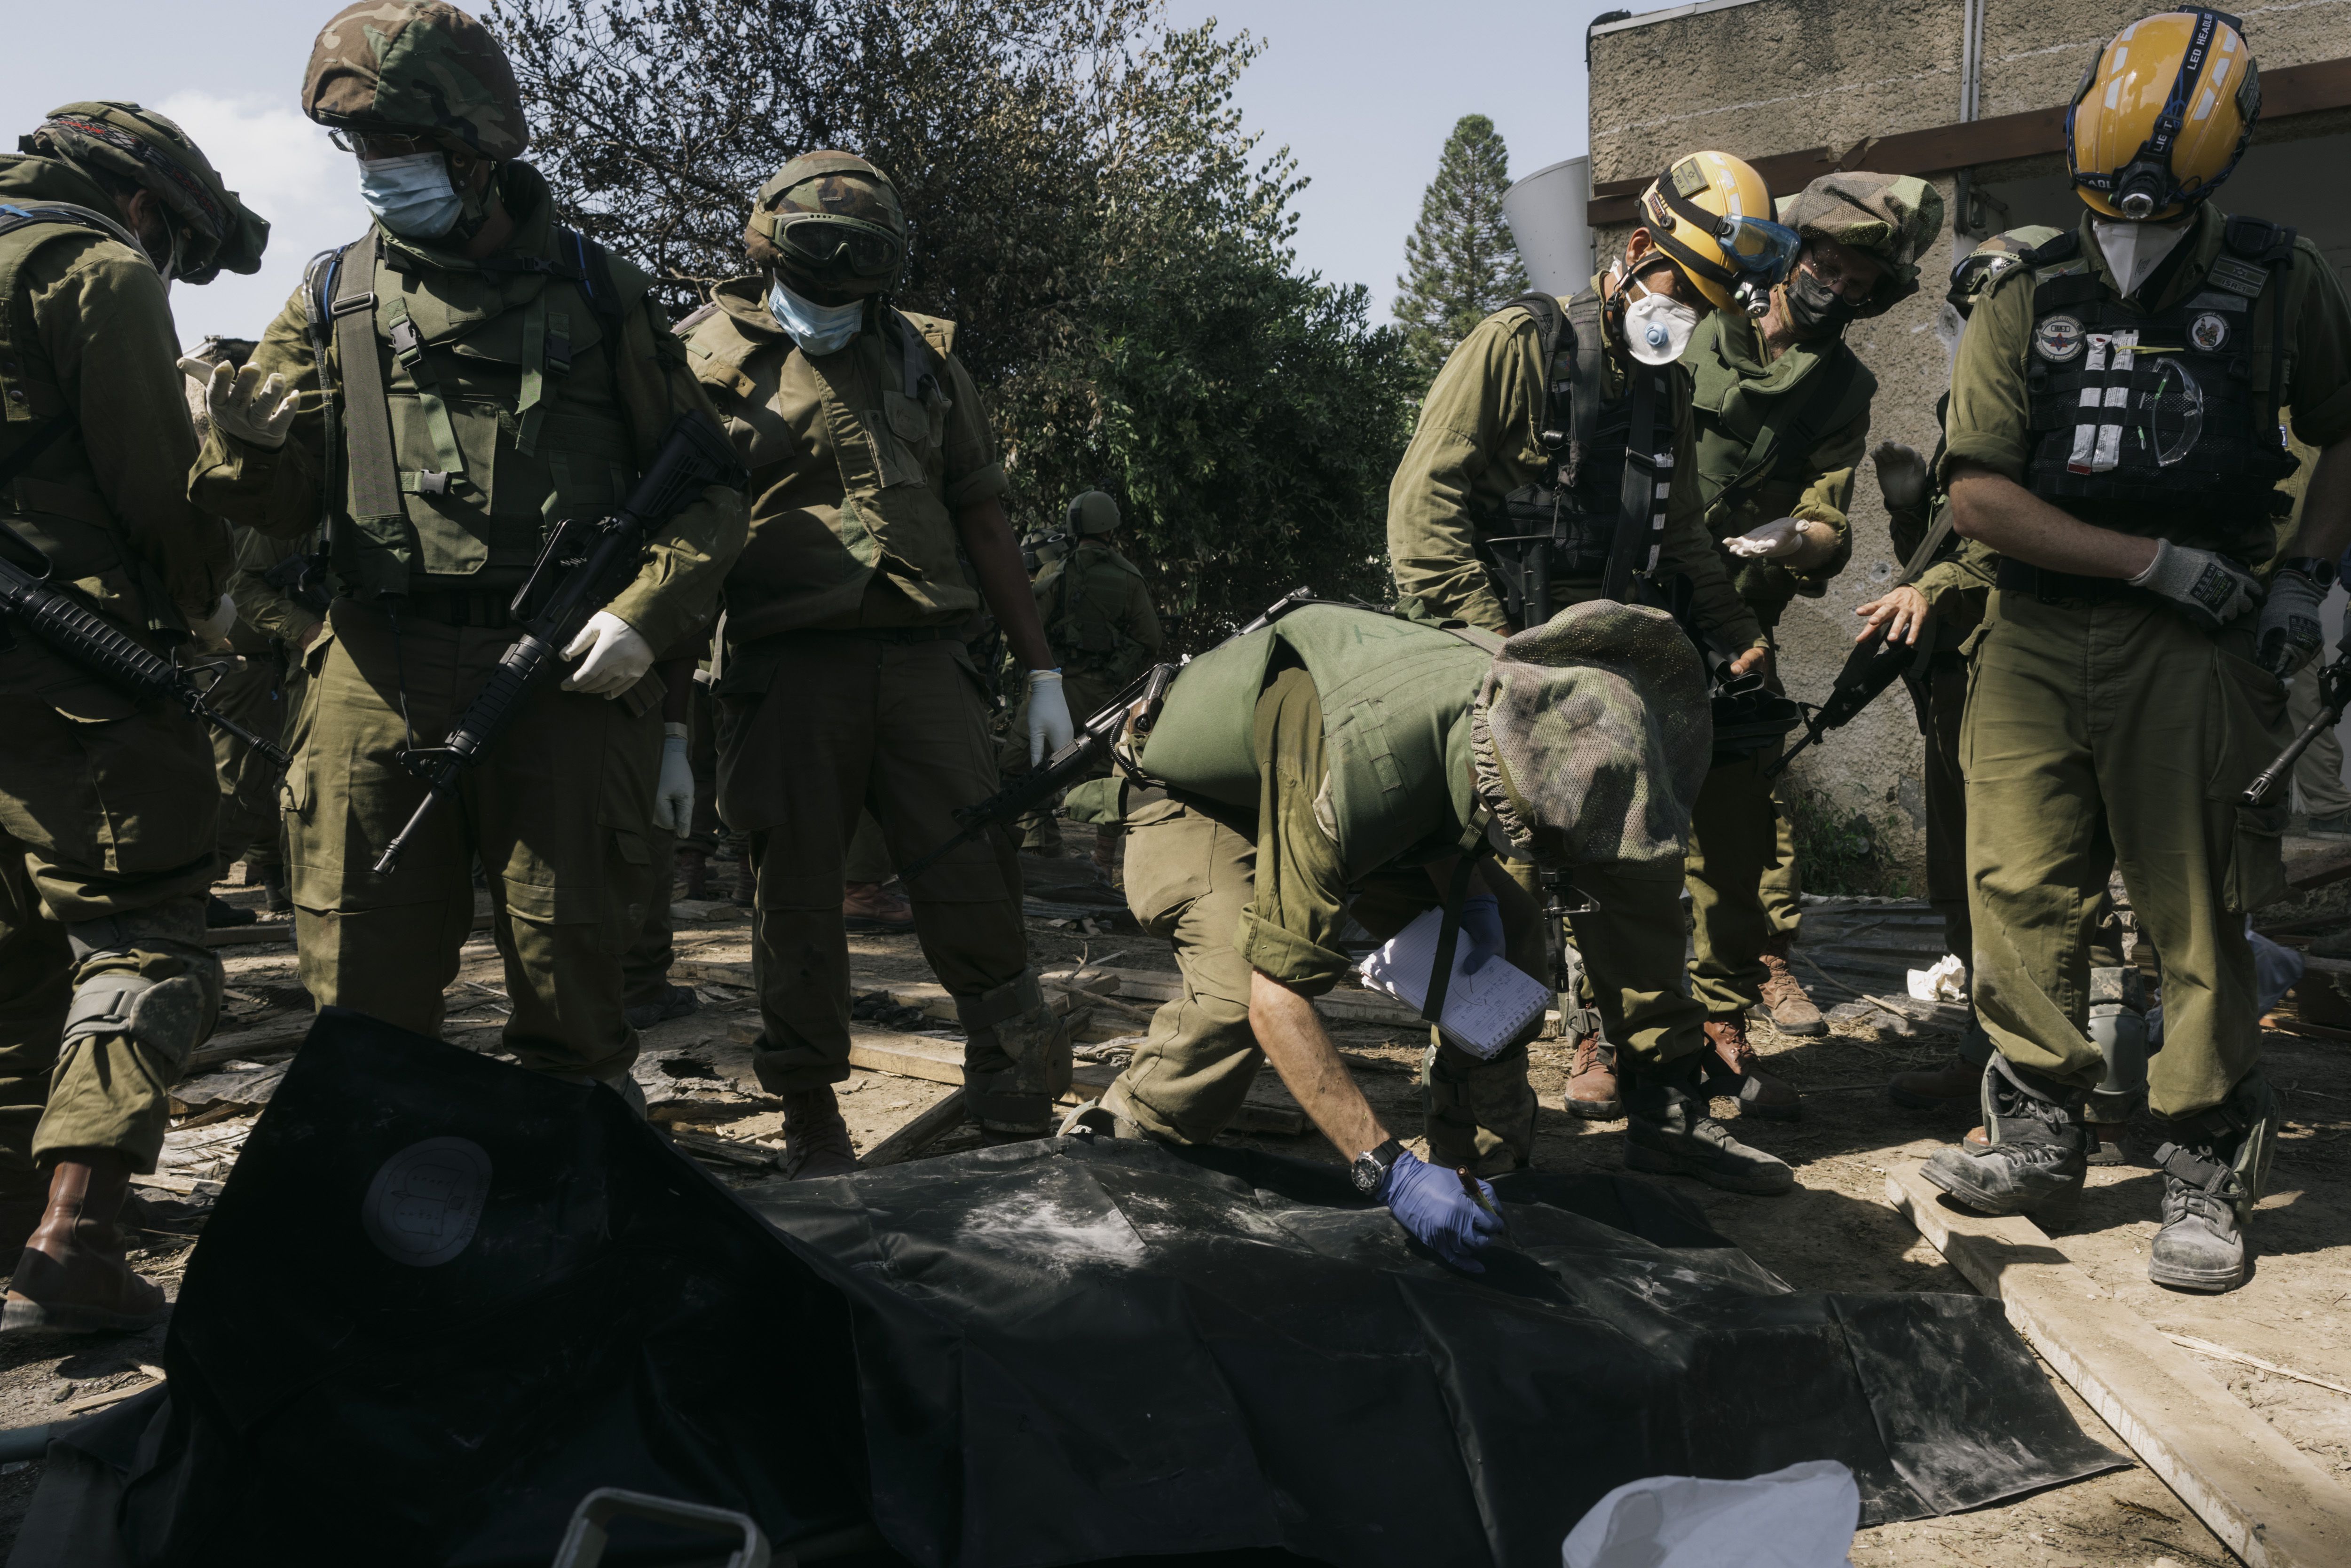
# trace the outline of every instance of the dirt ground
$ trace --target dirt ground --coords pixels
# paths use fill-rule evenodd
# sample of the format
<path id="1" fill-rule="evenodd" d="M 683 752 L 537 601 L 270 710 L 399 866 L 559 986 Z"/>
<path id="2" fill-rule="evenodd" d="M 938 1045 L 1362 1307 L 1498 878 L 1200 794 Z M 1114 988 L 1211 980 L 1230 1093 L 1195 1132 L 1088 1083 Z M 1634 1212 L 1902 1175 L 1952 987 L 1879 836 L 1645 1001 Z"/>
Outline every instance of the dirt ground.
<path id="1" fill-rule="evenodd" d="M 1738 1135 L 1791 1162 L 1799 1187 L 1782 1199 L 1743 1198 L 1686 1182 L 1717 1227 L 1799 1290 L 1968 1291 L 1970 1284 L 1883 1201 L 1886 1174 L 1963 1132 L 1971 1116 L 1923 1117 L 1894 1108 L 1883 1090 L 1893 1072 L 1942 1062 L 1955 1044 L 1957 1009 L 1903 1000 L 1901 974 L 1940 955 L 1940 926 L 1919 904 L 1837 902 L 1808 911 L 1799 967 L 1834 1022 L 1826 1039 L 1794 1040 L 1759 1026 L 1753 1035 L 1770 1067 L 1807 1094 L 1802 1123 L 1743 1122 Z M 2134 1128 L 2139 1163 L 2093 1172 L 2090 1195 L 2060 1245 L 2147 1322 L 2149 1332 L 2189 1336 L 2351 1388 L 2351 1032 L 2338 1040 L 2271 1032 L 2266 1070 L 2284 1098 L 2288 1123 L 2260 1214 L 2256 1275 L 2235 1294 L 2209 1299 L 2158 1291 L 2143 1273 L 2161 1184 L 2146 1160 L 2152 1127 Z M 716 898 L 679 906 L 674 977 L 696 988 L 700 1010 L 647 1030 L 639 1076 L 662 1119 L 715 1169 L 737 1185 L 775 1180 L 781 1112 L 740 1074 L 745 1025 L 753 1027 L 747 911 Z M 1993 1509 L 1863 1531 L 1852 1552 L 1856 1566 L 2175 1568 L 2236 1561 L 2158 1479 L 2136 1467 Z M 0 1341 L 0 1428 L 65 1419 L 147 1385 L 161 1359 L 162 1330 L 131 1339 Z M 306 1006 L 282 927 L 263 924 L 254 943 L 221 947 L 231 998 L 221 1032 L 279 1046 L 203 1080 L 203 1094 L 265 1092 L 270 1060 L 282 1061 Z M 2351 1485 L 2351 1394 L 2210 1357 L 2212 1374 L 2322 1467 Z M 251 1108 L 220 1099 L 175 1121 L 161 1173 L 172 1189 L 148 1188 L 162 1223 L 192 1231 L 252 1121 Z M 1172 972 L 1167 945 L 1061 905 L 1031 906 L 1031 948 L 1040 969 L 1093 964 Z M 1584 1124 L 1562 1109 L 1568 1047 L 1546 1040 L 1533 1049 L 1533 1081 L 1541 1099 L 1536 1166 L 1563 1171 L 1614 1169 L 1622 1124 Z M 905 1008 L 930 975 L 911 936 L 851 936 L 862 1006 L 882 1027 L 954 1038 L 952 1025 Z M 1356 1023 L 1332 1029 L 1375 1106 L 1393 1126 L 1417 1132 L 1419 1036 L 1408 1028 Z M 862 1153 L 950 1094 L 948 1083 L 861 1069 L 843 1088 L 842 1107 Z M 493 1052 L 505 1008 L 503 975 L 486 932 L 475 933 L 449 995 L 446 1039 Z M 42 1467 L 23 1460 L 0 1467 L 0 1551 L 10 1546 Z M 173 1291 L 192 1242 L 186 1236 L 152 1235 L 137 1263 Z M 1311 1133 L 1233 1139 L 1311 1160 L 1337 1156 Z M 2087 1431 L 2119 1452 L 2126 1447 L 2060 1382 L 2057 1389 Z M 1092 1040 L 1142 1029 L 1132 1012 L 1096 1010 Z M 979 1135 L 967 1125 L 929 1142 L 924 1156 L 975 1145 Z M 1114 1066 L 1116 1040 L 1080 1048 Z M 257 903 L 258 891 L 223 886 L 234 903 Z"/>

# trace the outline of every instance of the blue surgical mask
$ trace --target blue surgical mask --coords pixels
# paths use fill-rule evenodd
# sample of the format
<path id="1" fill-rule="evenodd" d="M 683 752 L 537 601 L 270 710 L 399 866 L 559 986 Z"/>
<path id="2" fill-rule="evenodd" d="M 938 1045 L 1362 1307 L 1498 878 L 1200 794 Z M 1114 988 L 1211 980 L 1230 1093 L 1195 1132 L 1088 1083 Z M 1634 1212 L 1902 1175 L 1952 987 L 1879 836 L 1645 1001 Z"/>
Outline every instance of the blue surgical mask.
<path id="1" fill-rule="evenodd" d="M 424 240 L 444 236 L 456 225 L 462 212 L 462 201 L 451 180 L 445 156 L 438 152 L 361 162 L 360 186 L 363 202 L 388 232 L 403 238 Z"/>
<path id="2" fill-rule="evenodd" d="M 772 279 L 768 302 L 775 319 L 806 354 L 820 356 L 835 352 L 854 338 L 862 324 L 865 302 L 862 298 L 840 306 L 821 306 L 790 290 L 778 277 Z"/>

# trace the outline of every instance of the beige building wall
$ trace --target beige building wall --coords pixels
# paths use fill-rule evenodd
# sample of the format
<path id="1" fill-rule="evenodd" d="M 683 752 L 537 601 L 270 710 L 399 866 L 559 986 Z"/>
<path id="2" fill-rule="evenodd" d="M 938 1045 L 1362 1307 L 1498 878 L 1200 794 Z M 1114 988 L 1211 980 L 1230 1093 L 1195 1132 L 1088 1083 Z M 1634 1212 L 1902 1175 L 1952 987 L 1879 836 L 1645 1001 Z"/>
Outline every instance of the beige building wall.
<path id="1" fill-rule="evenodd" d="M 1654 176 L 1683 152 L 1711 147 L 1753 159 L 1946 125 L 1960 120 L 1964 0 L 1714 0 L 1646 14 L 1595 31 L 1592 39 L 1590 138 L 1593 184 Z M 1919 745 L 1912 705 L 1898 686 L 1802 759 L 1791 774 L 1801 791 L 1869 818 L 1881 862 L 1908 875 L 1913 892 L 1923 889 L 1923 816 Z M 1985 0 L 1979 118 L 2062 104 L 2104 42 L 2150 7 L 2102 0 Z M 2310 115 L 2265 129 L 2220 199 L 2226 207 L 2302 226 L 2342 266 L 2351 267 L 2351 114 Z M 1934 177 L 1948 207 L 1944 236 L 1921 261 L 1921 291 L 1881 318 L 1855 324 L 1847 339 L 1880 382 L 1870 441 L 1896 440 L 1929 453 L 1937 441 L 1933 407 L 1948 382 L 1948 358 L 1933 327 L 1952 255 L 1953 180 Z M 1897 570 L 1873 473 L 1865 462 L 1855 486 L 1853 562 L 1821 600 L 1796 599 L 1779 628 L 1783 674 L 1792 695 L 1811 702 L 1824 698 L 1858 625 L 1854 610 L 1879 591 Z M 2285 0 L 2239 10 L 2263 69 L 2351 56 L 2351 0 Z M 2072 225 L 2079 209 L 2054 156 L 1970 172 L 1991 232 L 2032 221 Z M 1620 253 L 1627 227 L 1595 231 L 1601 257 Z"/>

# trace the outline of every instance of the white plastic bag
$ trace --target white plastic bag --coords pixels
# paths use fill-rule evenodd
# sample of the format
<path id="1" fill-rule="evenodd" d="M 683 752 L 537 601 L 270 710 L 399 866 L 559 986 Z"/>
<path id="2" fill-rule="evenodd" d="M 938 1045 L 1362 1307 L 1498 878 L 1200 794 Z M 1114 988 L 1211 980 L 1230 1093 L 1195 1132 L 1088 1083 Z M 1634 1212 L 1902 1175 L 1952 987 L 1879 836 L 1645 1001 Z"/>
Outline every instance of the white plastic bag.
<path id="1" fill-rule="evenodd" d="M 1966 962 L 1955 955 L 1947 955 L 1926 970 L 1907 970 L 1907 993 L 1915 999 L 1931 1002 L 1965 1000 L 1967 994 Z"/>
<path id="2" fill-rule="evenodd" d="M 1738 1481 L 1667 1476 L 1634 1481 L 1609 1491 L 1571 1531 L 1562 1547 L 1563 1568 L 1851 1568 L 1847 1554 L 1858 1522 L 1859 1490 L 1848 1468 L 1834 1460 L 1816 1460 Z"/>

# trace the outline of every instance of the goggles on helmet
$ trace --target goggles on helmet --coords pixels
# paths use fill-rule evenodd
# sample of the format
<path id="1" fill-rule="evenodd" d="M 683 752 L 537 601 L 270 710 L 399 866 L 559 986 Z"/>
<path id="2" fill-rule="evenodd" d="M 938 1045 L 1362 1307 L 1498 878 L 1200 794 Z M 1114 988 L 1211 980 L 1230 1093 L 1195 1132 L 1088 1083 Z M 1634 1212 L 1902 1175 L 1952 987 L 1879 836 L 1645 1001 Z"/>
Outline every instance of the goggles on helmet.
<path id="1" fill-rule="evenodd" d="M 1761 316 L 1768 307 L 1770 290 L 1786 277 L 1802 244 L 1796 231 L 1772 220 L 1712 214 L 1677 193 L 1670 177 L 1660 180 L 1653 189 L 1676 223 L 1656 234 L 1660 247 L 1687 272 L 1729 289 L 1750 316 Z M 1723 256 L 1720 263 L 1697 254 L 1675 237 L 1671 227 L 1687 222 L 1712 238 Z"/>
<path id="2" fill-rule="evenodd" d="M 835 215 L 778 214 L 769 231 L 771 241 L 792 267 L 820 276 L 850 275 L 862 279 L 887 279 L 894 276 L 902 261 L 902 248 L 895 237 L 853 219 Z"/>

